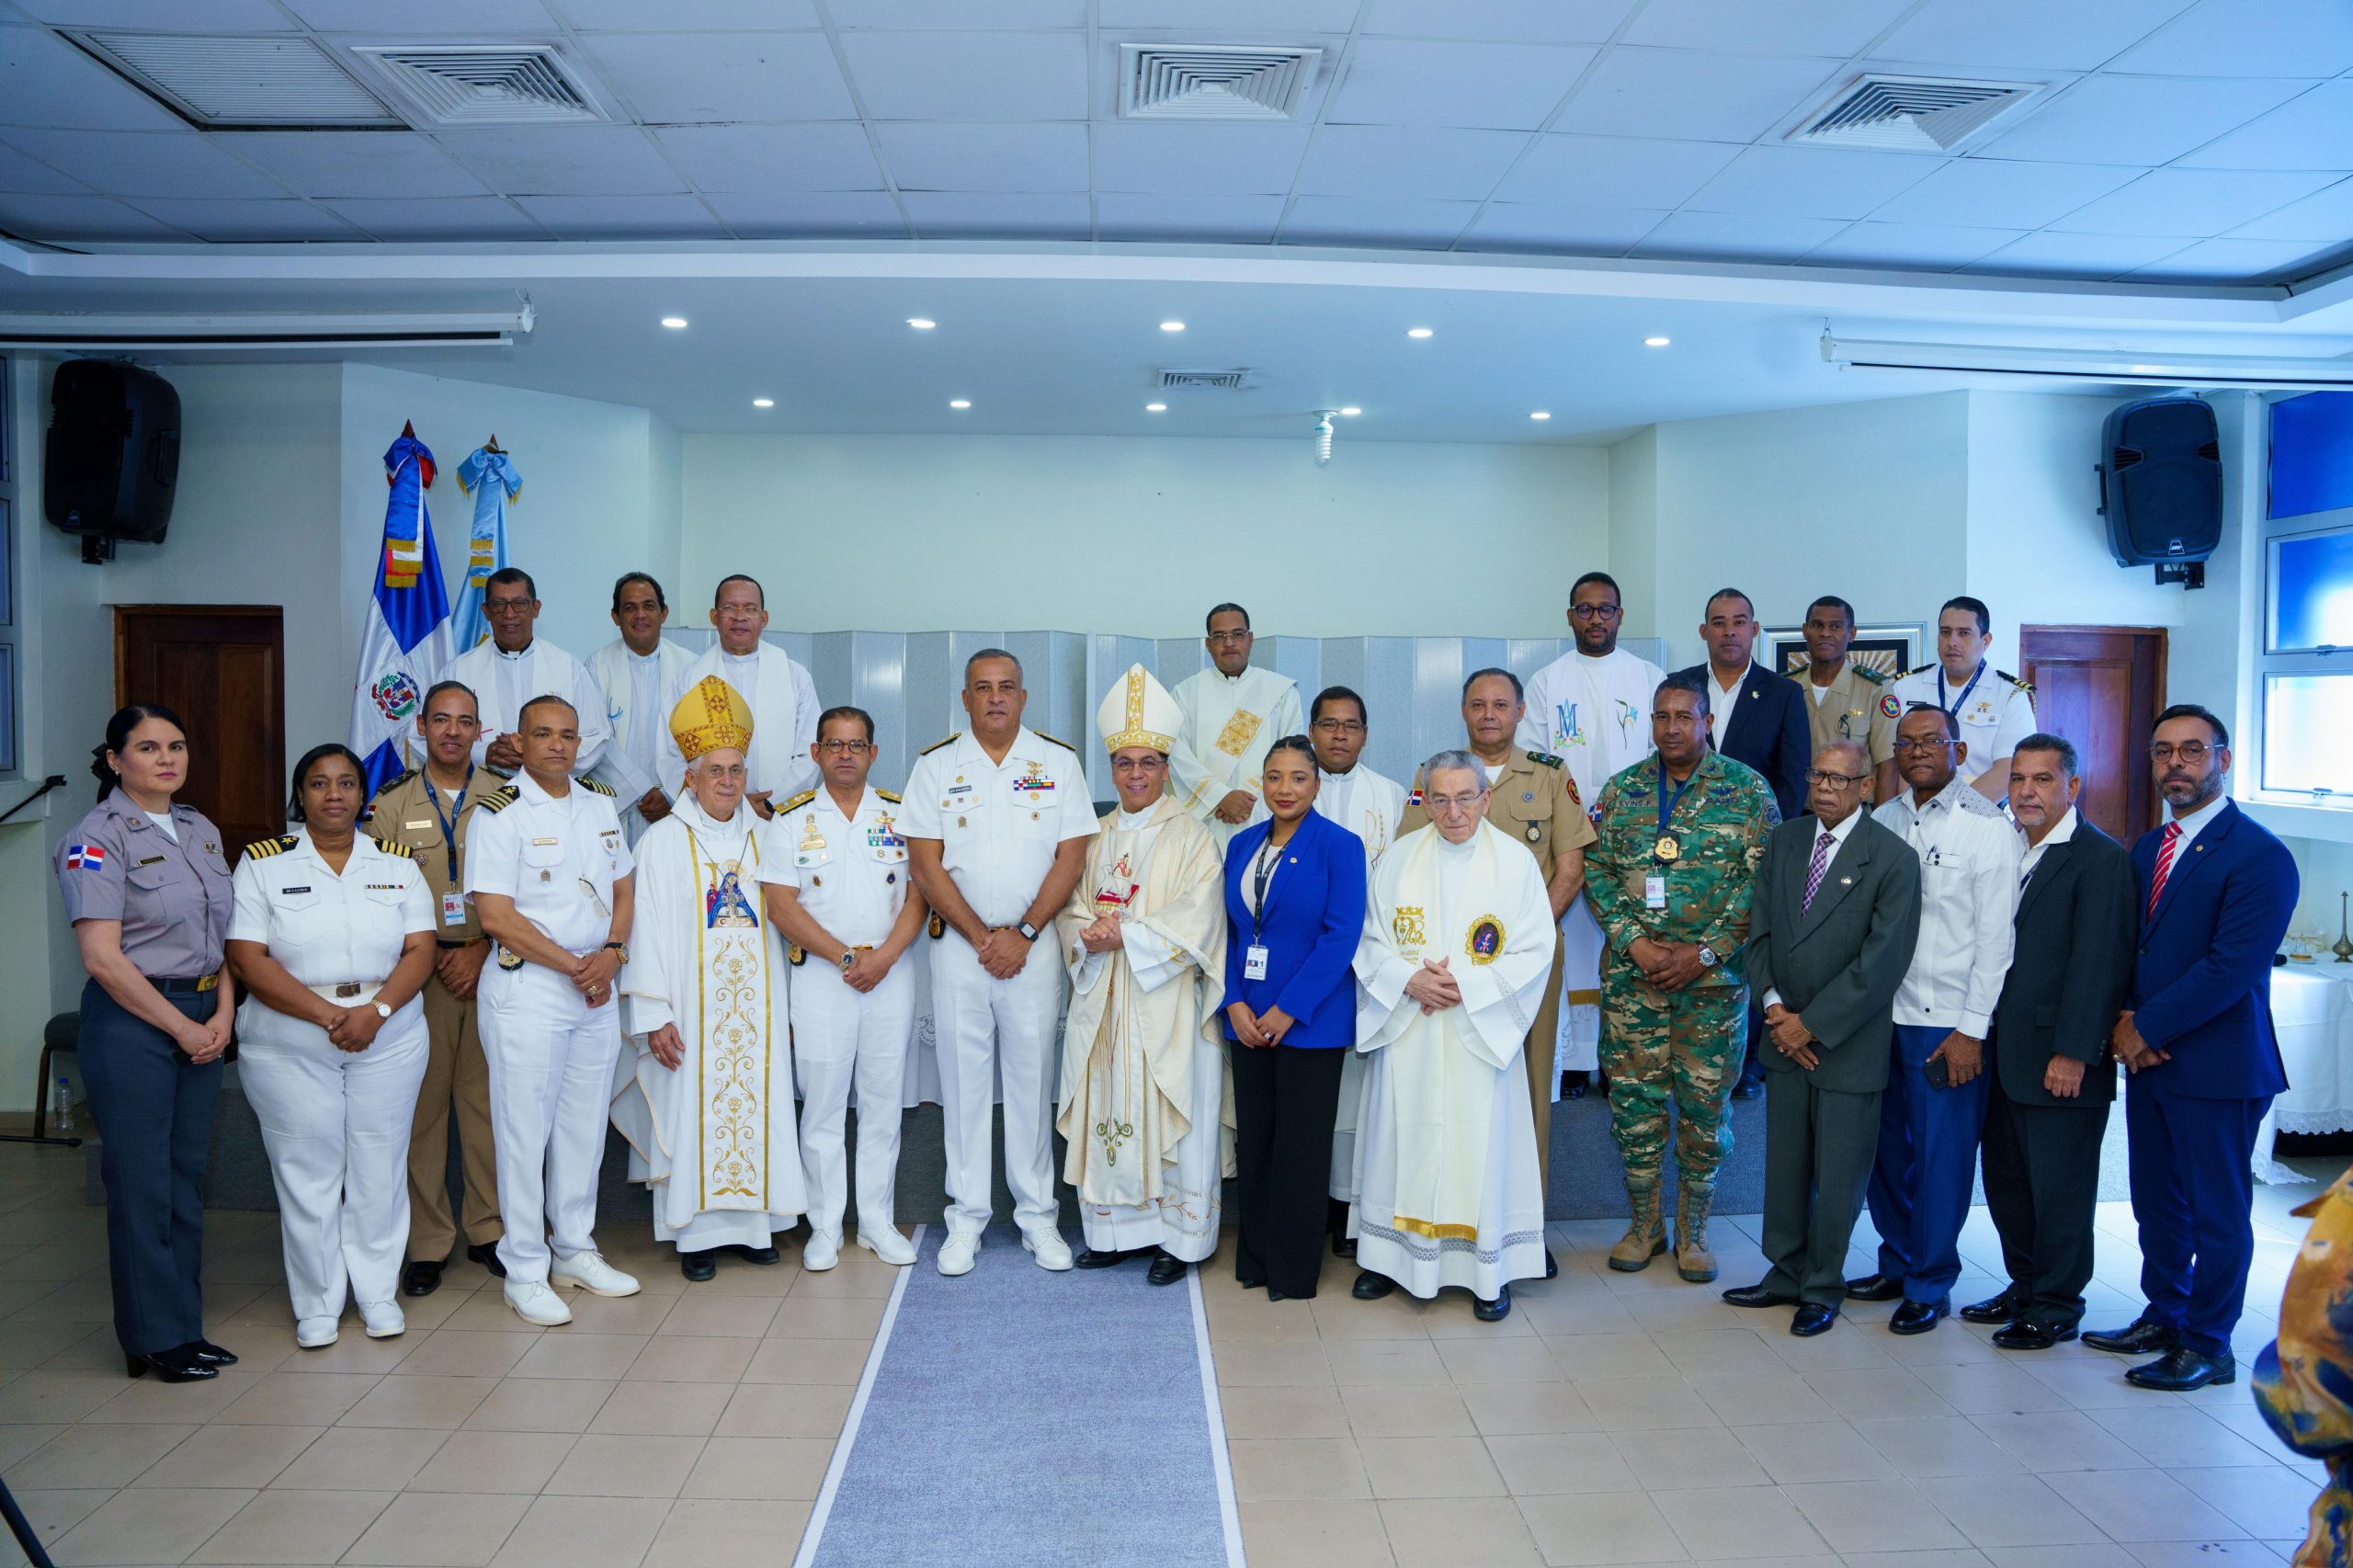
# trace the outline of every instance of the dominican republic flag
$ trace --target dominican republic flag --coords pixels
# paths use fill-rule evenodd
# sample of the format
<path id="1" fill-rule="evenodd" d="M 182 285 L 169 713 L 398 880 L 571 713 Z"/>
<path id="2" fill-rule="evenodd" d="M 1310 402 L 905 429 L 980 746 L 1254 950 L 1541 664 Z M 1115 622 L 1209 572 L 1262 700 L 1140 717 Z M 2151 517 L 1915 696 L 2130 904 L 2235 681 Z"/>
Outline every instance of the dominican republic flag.
<path id="1" fill-rule="evenodd" d="M 414 736 L 425 693 L 451 661 L 449 604 L 434 543 L 425 494 L 437 473 L 432 454 L 406 427 L 385 455 L 390 500 L 356 679 L 351 744 L 366 763 L 369 794 L 406 767 L 406 744 Z"/>
<path id="2" fill-rule="evenodd" d="M 103 846 L 94 845 L 68 845 L 65 851 L 64 864 L 67 869 L 102 869 L 107 859 Z"/>
<path id="3" fill-rule="evenodd" d="M 456 479 L 473 502 L 467 569 L 453 615 L 451 646 L 456 653 L 469 651 L 491 635 L 484 607 L 489 575 L 508 566 L 505 525 L 507 506 L 518 498 L 523 481 L 508 454 L 491 444 L 472 452 L 456 470 Z"/>

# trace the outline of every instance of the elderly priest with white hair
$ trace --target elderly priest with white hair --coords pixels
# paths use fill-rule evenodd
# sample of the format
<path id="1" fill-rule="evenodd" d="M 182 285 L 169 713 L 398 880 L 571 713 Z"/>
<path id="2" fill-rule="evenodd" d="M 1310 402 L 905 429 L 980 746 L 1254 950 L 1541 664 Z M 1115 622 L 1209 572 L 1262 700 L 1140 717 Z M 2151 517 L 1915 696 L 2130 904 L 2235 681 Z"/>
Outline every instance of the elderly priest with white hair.
<path id="1" fill-rule="evenodd" d="M 1519 1052 L 1553 972 L 1554 926 L 1544 879 L 1531 856 L 1484 817 L 1488 787 L 1478 761 L 1464 750 L 1435 755 L 1423 767 L 1423 793 L 1431 825 L 1401 838 L 1380 861 L 1370 890 L 1364 937 L 1354 963 L 1361 992 L 1356 1049 L 1370 1057 L 1358 1138 L 1358 1299 L 1385 1297 L 1399 1284 L 1426 1300 L 1446 1286 L 1469 1290 L 1480 1321 L 1497 1322 L 1509 1312 L 1512 1280 L 1544 1277 L 1544 1214 L 1529 1088 Z"/>
<path id="2" fill-rule="evenodd" d="M 752 711 L 739 692 L 713 675 L 690 687 L 670 713 L 669 732 L 685 762 L 675 811 L 649 828 L 637 846 L 638 908 L 631 955 L 619 980 L 630 1044 L 618 1076 L 612 1119 L 631 1146 L 629 1176 L 653 1188 L 655 1239 L 675 1243 L 688 1280 L 710 1280 L 721 1248 L 758 1265 L 779 1261 L 772 1234 L 793 1228 L 807 1207 L 795 1118 L 783 945 L 774 926 L 761 916 L 759 822 L 745 803 L 746 757 L 753 733 Z"/>

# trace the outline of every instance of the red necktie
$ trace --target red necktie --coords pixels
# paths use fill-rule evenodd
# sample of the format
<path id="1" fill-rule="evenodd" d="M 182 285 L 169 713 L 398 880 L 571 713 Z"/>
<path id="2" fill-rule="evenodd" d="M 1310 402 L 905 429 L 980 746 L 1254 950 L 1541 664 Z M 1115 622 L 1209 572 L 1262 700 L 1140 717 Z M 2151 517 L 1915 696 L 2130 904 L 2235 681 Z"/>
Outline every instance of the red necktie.
<path id="1" fill-rule="evenodd" d="M 2165 825 L 2153 876 L 2145 917 L 2153 916 L 2166 882 L 2181 834 L 2179 822 L 2168 822 Z"/>

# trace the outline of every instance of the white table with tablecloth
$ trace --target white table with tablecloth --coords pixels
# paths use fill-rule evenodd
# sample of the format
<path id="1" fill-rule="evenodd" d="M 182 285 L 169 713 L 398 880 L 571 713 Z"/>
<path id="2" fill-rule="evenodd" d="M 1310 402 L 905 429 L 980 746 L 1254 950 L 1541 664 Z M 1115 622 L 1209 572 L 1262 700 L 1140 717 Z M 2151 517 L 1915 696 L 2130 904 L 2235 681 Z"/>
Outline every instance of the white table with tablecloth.
<path id="1" fill-rule="evenodd" d="M 2273 1133 L 2320 1134 L 2353 1131 L 2353 965 L 2327 960 L 2312 965 L 2291 964 L 2273 969 L 2269 1002 L 2290 1088 L 2276 1098 L 2256 1136 L 2255 1167 L 2258 1178 L 2268 1182 L 2295 1182 L 2308 1179 L 2270 1159 Z"/>

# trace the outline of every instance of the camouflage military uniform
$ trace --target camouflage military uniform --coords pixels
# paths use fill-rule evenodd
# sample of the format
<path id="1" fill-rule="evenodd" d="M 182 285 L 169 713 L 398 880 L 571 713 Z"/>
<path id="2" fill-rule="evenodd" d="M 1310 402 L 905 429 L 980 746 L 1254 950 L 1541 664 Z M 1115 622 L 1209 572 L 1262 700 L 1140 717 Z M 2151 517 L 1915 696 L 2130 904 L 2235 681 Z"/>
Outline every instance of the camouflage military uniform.
<path id="1" fill-rule="evenodd" d="M 1672 813 L 1664 831 L 1659 824 L 1660 764 L 1655 756 L 1619 773 L 1604 789 L 1597 814 L 1599 836 L 1586 860 L 1586 891 L 1604 936 L 1600 1059 L 1608 1077 L 1612 1131 L 1624 1164 L 1634 1223 L 1611 1256 L 1612 1267 L 1638 1270 L 1666 1245 L 1659 1209 L 1669 1097 L 1677 1110 L 1678 1265 L 1688 1278 L 1713 1278 L 1713 1261 L 1706 1256 L 1705 1224 L 1715 1173 L 1732 1143 L 1726 1108 L 1742 1066 L 1748 998 L 1742 953 L 1749 925 L 1753 879 L 1768 836 L 1780 820 L 1770 789 L 1756 772 L 1711 750 L 1705 753 L 1678 801 L 1669 782 Z M 1721 960 L 1680 991 L 1660 991 L 1646 981 L 1628 951 L 1643 937 L 1707 946 Z M 1646 880 L 1654 875 L 1665 879 L 1666 908 L 1646 908 Z M 1662 835 L 1676 840 L 1671 859 L 1658 854 Z"/>

